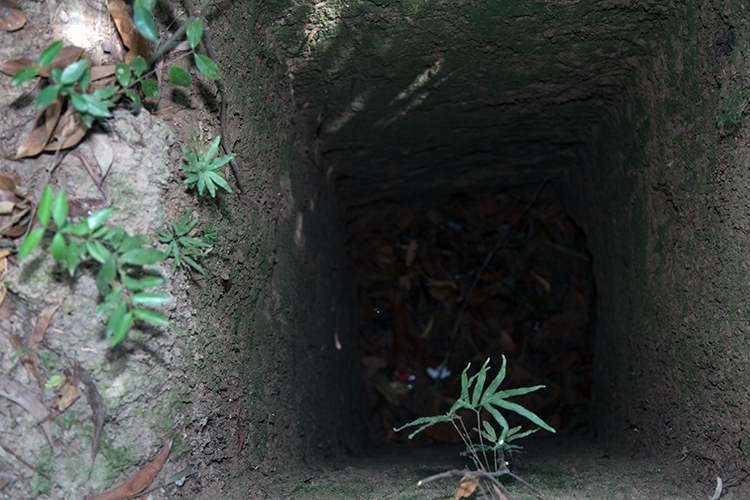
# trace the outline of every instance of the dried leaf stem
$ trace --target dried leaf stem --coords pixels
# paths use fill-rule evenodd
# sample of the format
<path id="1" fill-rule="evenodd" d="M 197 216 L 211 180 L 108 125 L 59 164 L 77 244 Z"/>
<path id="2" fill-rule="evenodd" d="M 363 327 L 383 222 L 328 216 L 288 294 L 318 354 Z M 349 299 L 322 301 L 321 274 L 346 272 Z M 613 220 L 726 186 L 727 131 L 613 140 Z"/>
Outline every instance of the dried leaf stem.
<path id="1" fill-rule="evenodd" d="M 21 463 L 28 468 L 32 470 L 37 474 L 43 477 L 48 480 L 51 480 L 51 476 L 28 462 L 21 457 L 12 450 L 7 447 L 2 443 L 0 443 L 0 447 L 6 452 L 11 455 Z"/>

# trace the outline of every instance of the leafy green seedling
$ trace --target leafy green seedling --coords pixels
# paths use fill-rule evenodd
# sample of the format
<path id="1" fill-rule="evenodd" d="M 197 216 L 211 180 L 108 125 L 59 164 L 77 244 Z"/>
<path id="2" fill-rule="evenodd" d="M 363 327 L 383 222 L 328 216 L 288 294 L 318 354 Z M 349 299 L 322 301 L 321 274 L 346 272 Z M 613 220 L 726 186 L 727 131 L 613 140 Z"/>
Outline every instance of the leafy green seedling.
<path id="1" fill-rule="evenodd" d="M 97 288 L 102 298 L 97 310 L 98 317 L 108 316 L 106 335 L 113 347 L 123 340 L 131 328 L 134 318 L 159 325 L 168 325 L 168 320 L 158 313 L 145 307 L 158 306 L 172 299 L 167 295 L 146 291 L 164 283 L 163 278 L 147 272 L 145 266 L 157 264 L 165 260 L 166 255 L 157 249 L 143 246 L 147 240 L 146 235 L 131 235 L 121 228 L 107 226 L 106 221 L 114 209 L 109 208 L 97 211 L 75 224 L 68 217 L 68 202 L 64 189 L 60 190 L 55 197 L 49 184 L 43 192 L 37 208 L 37 216 L 41 227 L 30 232 L 21 245 L 18 252 L 18 259 L 26 258 L 40 243 L 48 229 L 54 232 L 50 245 L 50 252 L 55 261 L 64 265 L 71 276 L 75 275 L 78 268 L 84 262 L 92 263 L 98 268 L 96 279 Z"/>
<path id="2" fill-rule="evenodd" d="M 171 220 L 172 232 L 156 230 L 161 243 L 167 244 L 166 255 L 174 259 L 173 270 L 177 269 L 181 265 L 183 261 L 200 273 L 205 275 L 205 272 L 201 265 L 196 262 L 193 257 L 201 257 L 206 254 L 201 249 L 209 249 L 213 247 L 208 243 L 190 236 L 191 232 L 199 219 L 190 220 L 190 209 L 187 209 L 183 217 L 178 224 Z"/>
<path id="3" fill-rule="evenodd" d="M 112 116 L 110 111 L 124 94 L 132 100 L 134 110 L 139 110 L 141 105 L 140 97 L 134 91 L 127 88 L 137 83 L 141 83 L 143 94 L 153 97 L 155 81 L 141 78 L 146 68 L 146 62 L 140 55 L 128 64 L 120 64 L 116 66 L 115 75 L 119 86 L 112 85 L 90 92 L 91 75 L 90 60 L 82 59 L 70 64 L 65 69 L 53 68 L 49 70 L 50 83 L 37 96 L 36 109 L 41 110 L 53 104 L 58 98 L 67 99 L 79 113 L 81 120 L 89 129 L 95 119 L 107 118 Z M 63 46 L 63 42 L 59 40 L 47 46 L 41 53 L 38 60 L 38 67 L 31 66 L 22 69 L 14 75 L 10 82 L 12 86 L 17 86 L 37 76 L 41 70 L 52 64 Z M 155 94 L 158 96 L 158 85 Z"/>
<path id="4" fill-rule="evenodd" d="M 468 377 L 470 362 L 461 374 L 461 395 L 445 415 L 422 417 L 394 430 L 398 432 L 408 427 L 419 426 L 408 436 L 410 440 L 420 432 L 429 427 L 439 423 L 450 422 L 461 437 L 467 449 L 463 454 L 470 456 L 476 467 L 476 472 L 467 472 L 466 476 L 489 480 L 492 486 L 488 491 L 498 488 L 503 492 L 503 488 L 495 478 L 501 475 L 508 475 L 520 479 L 507 469 L 505 454 L 521 447 L 508 443 L 527 436 L 542 428 L 554 433 L 556 431 L 533 413 L 519 404 L 508 401 L 509 398 L 530 393 L 546 387 L 542 385 L 530 387 L 502 390 L 498 389 L 506 376 L 506 360 L 503 355 L 502 365 L 498 374 L 485 389 L 485 384 L 489 370 L 489 357 L 475 375 Z M 520 426 L 511 428 L 500 410 L 514 411 L 540 427 L 522 432 Z M 472 411 L 476 417 L 476 425 L 473 429 L 477 434 L 479 442 L 474 443 L 470 434 L 458 411 L 463 409 Z M 486 411 L 492 418 L 493 422 L 489 422 L 481 418 L 482 411 Z M 478 479 L 472 479 L 475 485 L 479 485 Z M 419 482 L 424 483 L 438 476 Z"/>
<path id="5" fill-rule="evenodd" d="M 199 195 L 203 195 L 205 189 L 207 189 L 212 197 L 216 197 L 217 186 L 222 188 L 226 191 L 232 193 L 231 189 L 229 185 L 223 177 L 219 169 L 231 161 L 235 154 L 226 155 L 220 158 L 215 158 L 221 140 L 221 136 L 217 136 L 211 144 L 208 150 L 204 150 L 200 143 L 196 144 L 196 155 L 194 155 L 184 148 L 181 149 L 189 164 L 180 167 L 190 173 L 184 182 L 192 188 L 197 187 Z"/>

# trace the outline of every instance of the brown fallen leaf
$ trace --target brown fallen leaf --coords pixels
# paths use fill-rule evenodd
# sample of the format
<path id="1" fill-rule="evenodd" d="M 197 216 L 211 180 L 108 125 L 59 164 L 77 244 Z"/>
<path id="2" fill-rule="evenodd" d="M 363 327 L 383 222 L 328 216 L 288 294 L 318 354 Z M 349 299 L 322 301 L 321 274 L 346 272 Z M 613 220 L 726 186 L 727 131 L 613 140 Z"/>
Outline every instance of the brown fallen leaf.
<path id="1" fill-rule="evenodd" d="M 549 282 L 544 278 L 535 272 L 531 270 L 528 270 L 529 274 L 539 282 L 543 286 L 544 290 L 545 296 L 549 296 L 551 292 L 551 286 Z"/>
<path id="2" fill-rule="evenodd" d="M 6 303 L 5 299 L 7 292 L 7 288 L 4 281 L 7 274 L 7 258 L 10 254 L 10 250 L 0 251 L 0 319 L 7 319 L 12 315 L 15 310 L 14 304 Z"/>
<path id="3" fill-rule="evenodd" d="M 125 56 L 125 63 L 128 63 L 138 56 L 142 56 L 146 60 L 150 59 L 151 53 L 148 40 L 141 36 L 136 29 L 128 8 L 123 0 L 110 0 L 108 3 L 108 9 L 125 46 L 130 50 Z"/>
<path id="4" fill-rule="evenodd" d="M 51 318 L 61 304 L 59 304 L 48 308 L 43 312 L 26 344 L 17 335 L 10 333 L 8 337 L 19 356 L 20 360 L 28 372 L 32 372 L 40 388 L 44 388 L 44 383 L 39 370 L 39 359 L 36 350 L 43 339 Z M 29 349 L 33 352 L 24 352 L 24 347 Z"/>
<path id="5" fill-rule="evenodd" d="M 76 363 L 73 371 L 78 373 L 81 381 L 84 384 L 87 401 L 92 411 L 92 418 L 94 427 L 91 462 L 92 460 L 92 468 L 97 454 L 106 414 L 106 406 L 102 397 L 96 387 L 95 383 L 89 374 L 77 363 Z"/>
<path id="6" fill-rule="evenodd" d="M 50 69 L 55 68 L 63 69 L 77 60 L 82 57 L 88 58 L 89 54 L 85 52 L 82 48 L 74 46 L 68 46 L 62 48 L 50 65 L 40 69 L 38 76 L 44 77 L 48 77 Z M 0 71 L 10 76 L 12 76 L 22 69 L 29 66 L 38 67 L 38 61 L 41 51 L 23 56 L 22 58 L 6 61 L 0 65 Z"/>
<path id="7" fill-rule="evenodd" d="M 421 333 L 419 337 L 422 339 L 426 338 L 430 333 L 431 332 L 435 322 L 435 314 L 431 314 L 427 324 Z"/>
<path id="8" fill-rule="evenodd" d="M 41 402 L 28 390 L 23 386 L 16 382 L 4 376 L 0 376 L 0 396 L 10 400 L 21 406 L 32 415 L 37 422 L 42 422 L 40 425 L 50 445 L 52 445 L 52 436 L 49 422 L 43 421 L 47 415 L 47 410 Z"/>
<path id="9" fill-rule="evenodd" d="M 11 333 L 7 333 L 6 335 L 9 340 L 19 359 L 27 371 L 27 375 L 32 373 L 37 382 L 39 387 L 44 388 L 44 381 L 39 371 L 39 363 L 37 353 L 28 349 L 21 338 L 15 334 Z"/>
<path id="10" fill-rule="evenodd" d="M 85 497 L 85 500 L 121 500 L 136 496 L 143 491 L 153 482 L 168 458 L 174 438 L 174 435 L 152 461 L 147 464 L 132 477 L 123 484 L 112 490 L 96 495 L 91 492 Z"/>
<path id="11" fill-rule="evenodd" d="M 52 317 L 62 303 L 46 308 L 37 322 L 31 335 L 28 342 L 28 347 L 32 349 L 36 349 L 43 339 Z"/>
<path id="12" fill-rule="evenodd" d="M 52 134 L 50 142 L 45 146 L 44 151 L 56 151 L 59 149 L 68 149 L 77 145 L 84 137 L 88 130 L 85 124 L 81 121 L 79 113 L 70 105 L 59 120 Z"/>
<path id="13" fill-rule="evenodd" d="M 2 0 L 0 3 L 0 31 L 5 31 L 10 32 L 15 31 L 21 28 L 25 25 L 27 19 L 25 14 L 16 7 L 15 2 L 10 2 L 7 0 Z"/>
<path id="14" fill-rule="evenodd" d="M 62 413 L 74 403 L 81 395 L 76 383 L 69 375 L 70 374 L 64 372 L 56 389 L 57 398 L 51 405 L 51 407 L 61 413 Z"/>
<path id="15" fill-rule="evenodd" d="M 457 500 L 471 496 L 474 492 L 478 485 L 479 476 L 475 476 L 471 477 L 465 475 L 460 481 L 458 486 L 453 496 L 453 500 Z"/>
<path id="16" fill-rule="evenodd" d="M 37 112 L 35 126 L 31 133 L 22 141 L 17 150 L 14 158 L 17 159 L 28 157 L 35 156 L 42 152 L 50 139 L 59 119 L 62 109 L 63 103 L 59 96 L 54 102 L 44 109 Z"/>
<path id="17" fill-rule="evenodd" d="M 13 238 L 18 237 L 24 234 L 31 219 L 31 201 L 19 193 L 13 179 L 0 173 L 0 235 L 4 235 Z"/>
<path id="18" fill-rule="evenodd" d="M 419 246 L 416 240 L 411 240 L 404 250 L 406 250 L 405 263 L 407 268 L 412 266 L 416 257 Z"/>

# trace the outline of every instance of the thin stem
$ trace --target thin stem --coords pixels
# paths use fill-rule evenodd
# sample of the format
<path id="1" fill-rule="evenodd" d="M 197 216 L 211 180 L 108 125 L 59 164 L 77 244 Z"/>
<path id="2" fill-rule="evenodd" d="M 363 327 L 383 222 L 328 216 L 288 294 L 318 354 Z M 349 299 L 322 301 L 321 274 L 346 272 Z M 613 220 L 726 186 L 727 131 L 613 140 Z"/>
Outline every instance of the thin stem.
<path id="1" fill-rule="evenodd" d="M 160 46 L 152 55 L 147 62 L 147 67 L 151 67 L 167 52 L 177 45 L 178 39 L 180 39 L 185 32 L 187 28 L 188 23 L 186 22 L 175 31 L 172 36 Z M 212 0 L 205 0 L 196 10 L 192 2 L 188 2 L 192 14 L 196 16 L 202 13 L 210 4 Z"/>

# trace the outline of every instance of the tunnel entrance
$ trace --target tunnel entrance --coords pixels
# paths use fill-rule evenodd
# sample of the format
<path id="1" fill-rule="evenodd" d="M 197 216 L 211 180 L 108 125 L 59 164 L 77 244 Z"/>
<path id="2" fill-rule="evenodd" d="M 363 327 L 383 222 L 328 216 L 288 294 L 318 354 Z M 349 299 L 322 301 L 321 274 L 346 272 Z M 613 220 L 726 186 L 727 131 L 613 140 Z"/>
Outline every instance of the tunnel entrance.
<path id="1" fill-rule="evenodd" d="M 553 187 L 544 182 L 537 188 L 508 190 L 490 198 L 455 195 L 442 204 L 393 205 L 368 211 L 351 211 L 347 246 L 350 268 L 355 272 L 361 323 L 357 329 L 362 355 L 359 361 L 366 384 L 367 425 L 371 439 L 380 443 L 406 440 L 406 433 L 395 434 L 392 430 L 420 417 L 446 413 L 461 391 L 460 374 L 470 361 L 475 366 L 470 375 L 489 357 L 495 374 L 507 357 L 507 378 L 501 389 L 546 385 L 545 390 L 513 400 L 538 415 L 560 433 L 580 433 L 587 429 L 594 349 L 595 291 L 591 261 L 584 233 L 566 213 Z M 449 423 L 427 428 L 418 441 L 422 443 L 461 443 L 461 438 Z M 510 414 L 509 425 L 529 427 L 529 422 Z"/>

